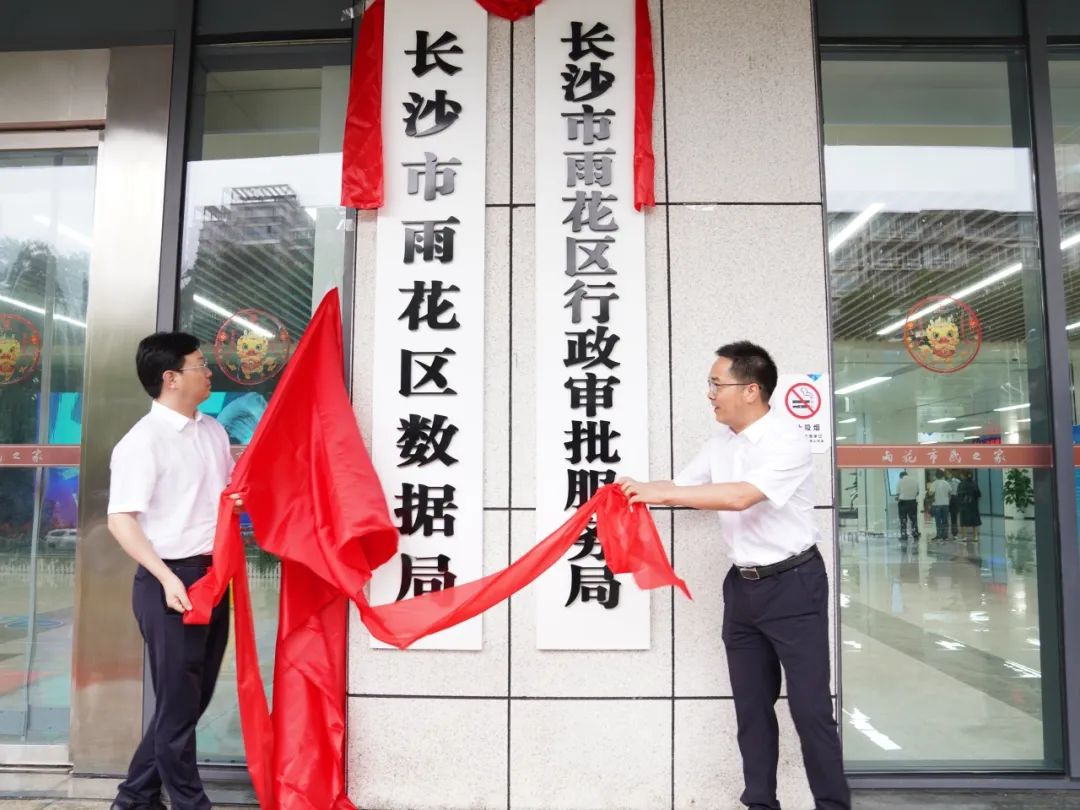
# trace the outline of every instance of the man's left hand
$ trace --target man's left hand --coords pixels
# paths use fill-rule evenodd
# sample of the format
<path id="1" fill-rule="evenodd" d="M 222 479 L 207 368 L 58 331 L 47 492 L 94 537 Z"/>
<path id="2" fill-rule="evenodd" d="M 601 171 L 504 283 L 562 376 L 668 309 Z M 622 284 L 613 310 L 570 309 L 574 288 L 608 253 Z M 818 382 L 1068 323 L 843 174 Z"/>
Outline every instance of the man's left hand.
<path id="1" fill-rule="evenodd" d="M 244 512 L 244 506 L 242 498 L 239 494 L 233 494 L 228 496 L 233 502 L 233 510 L 234 514 L 239 515 Z"/>
<path id="2" fill-rule="evenodd" d="M 668 482 L 641 482 L 628 477 L 621 477 L 616 482 L 629 500 L 630 505 L 638 503 L 651 504 L 663 504 L 671 486 Z"/>

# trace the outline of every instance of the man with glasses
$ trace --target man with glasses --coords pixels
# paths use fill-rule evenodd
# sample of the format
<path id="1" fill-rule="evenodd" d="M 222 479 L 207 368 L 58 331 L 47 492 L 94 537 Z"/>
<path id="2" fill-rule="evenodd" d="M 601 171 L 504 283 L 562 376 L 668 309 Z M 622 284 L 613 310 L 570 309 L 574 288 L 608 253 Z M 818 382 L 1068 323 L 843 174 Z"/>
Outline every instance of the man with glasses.
<path id="1" fill-rule="evenodd" d="M 719 514 L 721 547 L 733 563 L 723 585 L 725 608 L 722 631 L 736 713 L 745 784 L 741 801 L 754 810 L 777 810 L 778 727 L 774 706 L 780 695 L 781 667 L 786 675 L 789 708 L 802 745 L 804 763 L 817 810 L 848 810 L 851 806 L 831 697 L 828 631 L 828 584 L 813 515 L 814 492 L 809 444 L 801 431 L 770 411 L 769 400 L 777 383 L 777 369 L 768 352 L 745 340 L 720 347 L 708 378 L 708 399 L 720 428 L 674 481 L 639 482 L 625 477 L 619 481 L 630 502 L 715 510 Z"/>
<path id="2" fill-rule="evenodd" d="M 180 332 L 150 334 L 138 344 L 135 367 L 141 384 L 153 401 L 150 409 L 117 444 L 112 453 L 108 527 L 126 553 L 139 564 L 133 584 L 133 609 L 145 642 L 155 697 L 155 711 L 112 806 L 113 810 L 162 808 L 161 791 L 164 785 L 176 810 L 203 810 L 210 807 L 196 764 L 195 727 L 212 696 L 228 638 L 229 599 L 220 600 L 208 625 L 184 625 L 183 613 L 191 608 L 186 589 L 204 575 L 210 564 L 220 495 L 228 481 L 234 464 L 226 432 L 217 422 L 196 409 L 211 393 L 211 374 L 196 337 Z M 243 503 L 234 495 L 237 512 Z"/>

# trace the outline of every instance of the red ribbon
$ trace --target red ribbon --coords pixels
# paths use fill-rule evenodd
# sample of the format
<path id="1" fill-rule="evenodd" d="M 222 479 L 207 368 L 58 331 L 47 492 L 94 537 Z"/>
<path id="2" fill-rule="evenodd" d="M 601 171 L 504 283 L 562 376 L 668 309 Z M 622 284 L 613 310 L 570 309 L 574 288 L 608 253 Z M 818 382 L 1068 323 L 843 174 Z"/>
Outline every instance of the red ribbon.
<path id="1" fill-rule="evenodd" d="M 647 508 L 631 508 L 617 485 L 603 487 L 563 525 L 509 567 L 471 583 L 387 605 L 370 607 L 363 590 L 374 569 L 396 555 L 398 534 L 388 515 L 385 497 L 358 430 L 344 383 L 340 306 L 336 289 L 322 301 L 287 368 L 220 502 L 211 569 L 188 592 L 193 607 L 184 623 L 206 624 L 214 607 L 233 583 L 239 707 L 248 767 L 260 805 L 267 810 L 319 807 L 353 810 L 344 783 L 345 671 L 347 636 L 346 600 L 353 600 L 373 637 L 402 649 L 423 637 L 475 617 L 522 588 L 564 557 L 595 513 L 607 565 L 615 573 L 631 573 L 641 589 L 675 585 L 690 596 L 685 584 L 673 571 Z M 240 493 L 261 547 L 281 558 L 281 592 L 272 714 L 268 707 L 257 656 L 243 542 L 229 495 Z"/>
<path id="2" fill-rule="evenodd" d="M 342 187 L 341 206 L 362 209 L 378 209 L 384 204 L 383 171 L 383 150 L 381 117 L 383 57 L 383 38 L 385 9 L 384 0 L 378 0 L 362 15 L 350 81 L 343 144 Z"/>
<path id="3" fill-rule="evenodd" d="M 515 21 L 524 17 L 531 15 L 542 0 L 476 0 L 488 12 L 511 21 Z"/>
<path id="4" fill-rule="evenodd" d="M 655 160 L 653 150 L 653 117 L 655 86 L 655 76 L 652 45 L 652 32 L 649 14 L 648 0 L 636 0 L 635 65 L 634 172 L 634 207 L 639 211 L 645 206 L 655 206 Z"/>
<path id="5" fill-rule="evenodd" d="M 362 17 L 350 86 L 343 147 L 342 206 L 363 209 L 378 209 L 384 204 L 382 138 L 382 90 L 384 1 L 377 0 Z M 655 162 L 653 150 L 653 117 L 655 78 L 648 0 L 635 0 L 635 22 L 634 204 L 636 209 L 655 205 Z M 542 0 L 476 0 L 489 12 L 513 21 L 531 14 Z"/>

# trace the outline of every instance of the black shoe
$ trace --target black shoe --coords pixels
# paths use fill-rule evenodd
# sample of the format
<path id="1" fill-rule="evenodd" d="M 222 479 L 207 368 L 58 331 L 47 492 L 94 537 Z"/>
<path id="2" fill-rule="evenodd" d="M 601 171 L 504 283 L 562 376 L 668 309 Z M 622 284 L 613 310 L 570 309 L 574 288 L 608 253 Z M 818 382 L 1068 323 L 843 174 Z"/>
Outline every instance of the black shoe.
<path id="1" fill-rule="evenodd" d="M 146 803 L 132 803 L 118 799 L 113 801 L 110 806 L 110 810 L 167 810 L 166 805 L 159 799 Z"/>

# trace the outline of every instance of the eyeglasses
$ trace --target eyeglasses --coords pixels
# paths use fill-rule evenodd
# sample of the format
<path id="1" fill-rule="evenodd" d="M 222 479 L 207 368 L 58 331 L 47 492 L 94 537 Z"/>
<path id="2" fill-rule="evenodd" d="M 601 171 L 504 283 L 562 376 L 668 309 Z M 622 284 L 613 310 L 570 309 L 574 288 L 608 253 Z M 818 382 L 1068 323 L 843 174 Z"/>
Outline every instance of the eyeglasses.
<path id="1" fill-rule="evenodd" d="M 208 364 L 206 360 L 200 364 L 192 366 L 187 366 L 182 368 L 178 370 L 173 370 L 181 373 L 190 370 L 202 370 L 208 368 Z"/>
<path id="2" fill-rule="evenodd" d="M 725 387 L 753 385 L 757 383 L 717 383 L 710 379 L 707 382 L 709 396 L 715 396 L 720 388 Z"/>

